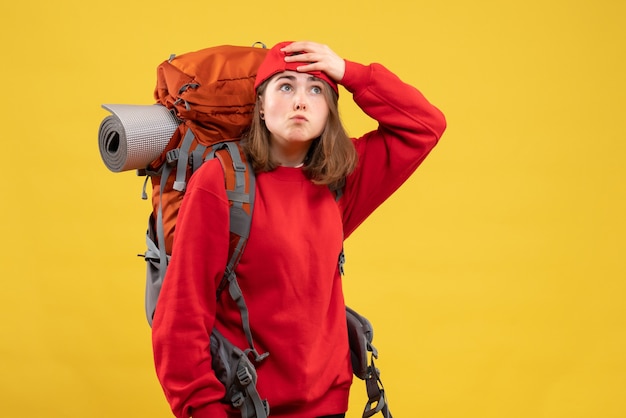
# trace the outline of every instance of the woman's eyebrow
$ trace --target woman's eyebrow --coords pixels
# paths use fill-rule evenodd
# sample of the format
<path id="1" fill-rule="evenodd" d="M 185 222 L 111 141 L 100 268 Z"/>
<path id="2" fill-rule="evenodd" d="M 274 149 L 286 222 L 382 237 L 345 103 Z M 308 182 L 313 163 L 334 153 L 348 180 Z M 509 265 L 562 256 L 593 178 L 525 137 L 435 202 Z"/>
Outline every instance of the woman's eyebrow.
<path id="1" fill-rule="evenodd" d="M 287 79 L 291 81 L 295 81 L 296 77 L 296 76 L 288 74 L 283 74 L 285 75 L 278 76 L 276 79 L 277 81 L 283 79 Z M 312 82 L 322 82 L 323 80 L 313 75 L 310 75 L 307 80 L 307 81 Z"/>
<path id="2" fill-rule="evenodd" d="M 285 74 L 285 75 L 278 76 L 276 80 L 287 79 L 291 81 L 294 81 L 296 77 L 292 75 Z"/>

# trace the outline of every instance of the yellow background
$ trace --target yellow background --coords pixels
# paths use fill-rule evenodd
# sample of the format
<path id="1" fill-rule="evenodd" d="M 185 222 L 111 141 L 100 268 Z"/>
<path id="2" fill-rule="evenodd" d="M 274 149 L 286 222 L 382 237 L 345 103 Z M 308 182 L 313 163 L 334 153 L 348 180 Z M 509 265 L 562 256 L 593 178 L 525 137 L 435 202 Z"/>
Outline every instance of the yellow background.
<path id="1" fill-rule="evenodd" d="M 144 263 L 135 255 L 144 251 L 144 228 L 150 204 L 140 199 L 142 180 L 134 172 L 110 173 L 101 161 L 97 146 L 98 125 L 107 114 L 101 103 L 151 104 L 157 64 L 169 56 L 220 44 L 248 45 L 259 40 L 270 45 L 282 40 L 310 39 L 329 44 L 340 55 L 359 62 L 380 61 L 423 92 L 448 115 L 449 128 L 441 142 L 414 177 L 347 241 L 348 262 L 345 289 L 348 303 L 368 316 L 375 325 L 381 367 L 394 416 L 439 418 L 626 417 L 625 197 L 626 82 L 626 2 L 616 0 L 574 1 L 353 0 L 305 2 L 280 1 L 4 1 L 0 7 L 1 55 L 2 180 L 0 204 L 0 415 L 10 417 L 171 417 L 153 370 L 149 333 L 143 310 Z M 358 135 L 375 125 L 355 108 L 346 91 L 342 91 L 342 114 L 351 134 Z M 356 380 L 348 418 L 359 417 L 364 401 L 362 382 Z"/>

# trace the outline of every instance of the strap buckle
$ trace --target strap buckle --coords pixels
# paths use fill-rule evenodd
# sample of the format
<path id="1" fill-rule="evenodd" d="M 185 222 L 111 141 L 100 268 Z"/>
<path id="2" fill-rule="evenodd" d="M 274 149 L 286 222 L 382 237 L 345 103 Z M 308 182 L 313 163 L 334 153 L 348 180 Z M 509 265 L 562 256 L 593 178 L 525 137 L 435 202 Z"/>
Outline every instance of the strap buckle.
<path id="1" fill-rule="evenodd" d="M 231 401 L 232 405 L 236 408 L 240 408 L 244 405 L 245 398 L 241 392 L 237 392 L 232 396 Z"/>
<path id="2" fill-rule="evenodd" d="M 166 160 L 168 164 L 173 165 L 174 163 L 178 161 L 180 153 L 180 148 L 176 148 L 171 150 L 166 153 Z"/>
<path id="3" fill-rule="evenodd" d="M 248 386 L 252 381 L 252 376 L 251 374 L 245 365 L 240 365 L 237 371 L 237 377 L 242 387 Z"/>

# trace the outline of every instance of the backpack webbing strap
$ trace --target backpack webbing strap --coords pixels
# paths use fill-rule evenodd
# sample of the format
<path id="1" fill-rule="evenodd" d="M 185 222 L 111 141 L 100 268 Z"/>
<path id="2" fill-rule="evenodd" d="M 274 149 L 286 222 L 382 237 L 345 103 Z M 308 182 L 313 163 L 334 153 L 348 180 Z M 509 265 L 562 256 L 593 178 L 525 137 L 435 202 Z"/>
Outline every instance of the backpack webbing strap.
<path id="1" fill-rule="evenodd" d="M 169 177 L 172 171 L 173 164 L 176 164 L 176 177 L 173 188 L 179 191 L 184 191 L 186 187 L 187 164 L 189 163 L 189 150 L 194 138 L 193 132 L 189 129 L 187 129 L 180 148 L 176 148 L 168 152 L 166 156 L 166 161 L 160 170 L 160 184 L 159 201 L 155 225 L 160 266 L 159 271 L 159 284 L 162 285 L 166 272 L 169 261 L 169 257 L 166 252 L 165 234 L 163 220 L 163 206 L 162 197 Z M 151 239 L 147 238 L 149 251 L 154 252 L 154 248 L 150 248 Z M 203 152 L 206 147 L 197 146 L 198 152 Z M 201 155 L 195 159 L 202 161 Z M 145 183 L 143 194 L 145 194 Z M 151 320 L 149 317 L 149 322 L 151 325 Z M 199 167 L 199 163 L 195 168 Z"/>
<path id="2" fill-rule="evenodd" d="M 240 391 L 236 392 L 231 399 L 231 402 L 234 407 L 240 409 L 242 418 L 264 418 L 268 417 L 269 405 L 267 401 L 261 400 L 251 373 L 247 365 L 240 361 L 236 372 L 237 378 L 237 385 L 240 389 Z M 251 403 L 251 407 L 249 409 L 249 403 Z"/>
<path id="3" fill-rule="evenodd" d="M 241 418 L 267 418 L 270 412 L 267 400 L 262 400 L 256 386 L 258 376 L 254 366 L 246 353 L 234 345 L 221 334 L 215 327 L 211 333 L 210 348 L 212 359 L 212 366 L 217 378 L 223 383 L 226 389 L 224 400 L 228 402 L 234 407 L 240 410 Z"/>
<path id="4" fill-rule="evenodd" d="M 189 151 L 194 138 L 195 137 L 192 131 L 188 128 L 183 139 L 182 143 L 180 147 L 173 150 L 171 150 L 177 152 L 177 167 L 176 178 L 174 183 L 173 188 L 178 191 L 184 191 L 186 187 L 186 180 L 187 166 L 189 162 Z"/>
<path id="5" fill-rule="evenodd" d="M 216 157 L 221 163 L 225 173 L 226 191 L 230 206 L 230 224 L 231 242 L 235 242 L 234 247 L 231 243 L 229 260 L 225 269 L 224 275 L 217 289 L 216 295 L 218 299 L 223 290 L 228 286 L 230 295 L 239 308 L 242 321 L 242 327 L 250 348 L 245 351 L 253 354 L 255 361 L 260 362 L 270 354 L 268 353 L 259 354 L 255 347 L 249 322 L 249 312 L 235 274 L 235 270 L 243 253 L 249 235 L 254 198 L 255 184 L 254 172 L 248 163 L 244 161 L 244 157 L 236 143 L 232 142 L 223 142 L 213 146 L 205 159 Z"/>
<path id="6" fill-rule="evenodd" d="M 181 147 L 169 151 L 166 157 L 167 159 L 161 170 L 159 201 L 156 223 L 156 232 L 158 248 L 159 248 L 160 263 L 159 273 L 161 284 L 164 278 L 169 260 L 166 251 L 164 226 L 163 223 L 162 196 L 166 186 L 167 181 L 172 170 L 172 165 L 176 162 L 176 178 L 173 187 L 175 190 L 184 191 L 186 187 L 186 180 L 187 166 L 189 158 L 189 150 L 194 138 L 193 132 L 188 128 L 184 137 Z"/>
<path id="7" fill-rule="evenodd" d="M 362 417 L 367 418 L 381 412 L 384 418 L 393 418 L 389 410 L 384 388 L 380 376 L 380 372 L 376 367 L 374 361 L 375 354 L 373 354 L 369 368 L 369 373 L 365 380 L 366 389 L 368 398 Z"/>
<path id="8" fill-rule="evenodd" d="M 202 164 L 204 161 L 202 157 L 206 149 L 206 146 L 199 143 L 191 154 L 190 159 L 190 163 L 192 171 L 192 173 L 196 171 Z"/>
<path id="9" fill-rule="evenodd" d="M 233 142 L 228 142 L 221 144 L 221 149 L 226 148 L 228 152 L 218 152 L 217 157 L 224 166 L 230 162 L 234 171 L 234 185 L 231 178 L 226 178 L 226 190 L 228 198 L 231 203 L 230 216 L 230 231 L 245 240 L 248 238 L 251 225 L 251 220 L 255 188 L 255 180 L 252 168 L 244 161 L 241 153 L 237 144 Z M 238 262 L 241 254 L 237 254 L 236 262 Z"/>
<path id="10" fill-rule="evenodd" d="M 156 225 L 157 246 L 158 244 L 160 263 L 159 274 L 161 283 L 163 282 L 168 264 L 168 257 L 166 252 L 165 235 L 163 221 L 163 211 L 162 207 L 163 205 L 162 198 L 166 185 L 167 181 L 172 169 L 170 165 L 166 163 L 163 167 L 160 180 L 160 184 L 159 203 L 157 213 Z"/>
<path id="11" fill-rule="evenodd" d="M 267 352 L 259 354 L 254 345 L 249 322 L 249 313 L 242 292 L 235 275 L 233 272 L 228 279 L 229 281 L 229 293 L 231 297 L 236 303 L 240 311 L 244 332 L 249 345 L 249 348 L 244 352 L 251 353 L 254 357 L 256 362 L 259 362 L 265 359 L 270 354 Z"/>

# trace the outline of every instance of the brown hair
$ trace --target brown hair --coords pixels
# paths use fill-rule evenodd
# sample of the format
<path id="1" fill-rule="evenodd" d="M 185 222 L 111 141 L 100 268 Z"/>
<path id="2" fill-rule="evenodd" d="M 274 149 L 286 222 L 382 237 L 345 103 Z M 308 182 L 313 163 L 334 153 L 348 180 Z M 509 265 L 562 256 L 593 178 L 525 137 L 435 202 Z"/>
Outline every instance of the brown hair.
<path id="1" fill-rule="evenodd" d="M 342 125 L 338 108 L 338 95 L 331 87 L 323 88 L 323 93 L 329 108 L 329 113 L 323 133 L 312 142 L 305 160 L 305 164 L 303 170 L 305 174 L 313 183 L 332 186 L 341 183 L 347 175 L 355 169 L 358 158 L 354 145 Z M 257 98 L 250 128 L 242 140 L 242 146 L 251 162 L 255 172 L 266 172 L 275 169 L 278 164 L 272 160 L 270 153 L 270 133 L 260 115 L 261 99 L 269 80 L 265 80 L 257 89 Z"/>

